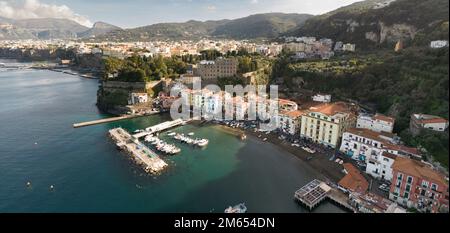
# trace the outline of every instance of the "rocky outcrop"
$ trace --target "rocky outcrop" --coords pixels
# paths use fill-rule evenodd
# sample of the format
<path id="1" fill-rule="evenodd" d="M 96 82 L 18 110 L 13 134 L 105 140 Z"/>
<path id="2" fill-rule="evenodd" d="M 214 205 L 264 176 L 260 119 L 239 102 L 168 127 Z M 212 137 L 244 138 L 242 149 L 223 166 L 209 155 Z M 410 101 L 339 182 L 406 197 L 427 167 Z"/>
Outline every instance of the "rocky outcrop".
<path id="1" fill-rule="evenodd" d="M 371 41 L 377 43 L 380 41 L 379 37 L 379 33 L 378 33 L 371 31 L 370 32 L 366 32 L 365 37 L 366 39 Z"/>
<path id="2" fill-rule="evenodd" d="M 405 24 L 394 24 L 390 26 L 386 26 L 384 23 L 380 22 L 380 43 L 389 42 L 396 42 L 400 40 L 412 40 L 414 39 L 417 32 L 417 29 L 413 26 Z"/>

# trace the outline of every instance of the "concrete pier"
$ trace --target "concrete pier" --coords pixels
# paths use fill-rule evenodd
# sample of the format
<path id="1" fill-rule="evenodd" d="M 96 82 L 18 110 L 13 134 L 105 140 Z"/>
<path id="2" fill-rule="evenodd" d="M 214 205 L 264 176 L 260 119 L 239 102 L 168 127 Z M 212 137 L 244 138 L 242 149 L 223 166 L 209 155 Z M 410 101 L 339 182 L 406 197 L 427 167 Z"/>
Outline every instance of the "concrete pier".
<path id="1" fill-rule="evenodd" d="M 169 165 L 160 158 L 157 154 L 134 138 L 128 132 L 121 128 L 117 128 L 109 131 L 109 133 L 113 140 L 115 141 L 118 148 L 124 150 L 139 164 L 143 166 L 146 171 L 153 174 L 158 174 Z"/>
<path id="2" fill-rule="evenodd" d="M 126 115 L 122 116 L 109 118 L 96 120 L 85 122 L 73 124 L 73 127 L 76 128 L 86 127 L 89 126 L 101 124 L 114 122 L 124 120 L 142 117 L 158 114 L 160 112 L 151 112 L 153 113 L 145 114 Z"/>

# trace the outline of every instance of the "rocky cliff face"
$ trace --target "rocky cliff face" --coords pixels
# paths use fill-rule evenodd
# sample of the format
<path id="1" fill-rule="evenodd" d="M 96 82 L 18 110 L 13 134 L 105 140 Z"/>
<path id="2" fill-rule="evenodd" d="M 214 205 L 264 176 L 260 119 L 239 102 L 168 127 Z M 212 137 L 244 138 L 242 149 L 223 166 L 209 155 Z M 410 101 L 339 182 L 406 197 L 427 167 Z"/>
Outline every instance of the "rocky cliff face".
<path id="1" fill-rule="evenodd" d="M 449 3 L 448 0 L 403 0 L 389 1 L 385 4 L 380 0 L 366 0 L 311 19 L 306 21 L 304 26 L 289 34 L 297 36 L 311 36 L 332 38 L 337 41 L 356 43 L 358 48 L 377 47 L 383 44 L 387 44 L 394 43 L 400 40 L 427 45 L 431 40 L 448 39 Z"/>

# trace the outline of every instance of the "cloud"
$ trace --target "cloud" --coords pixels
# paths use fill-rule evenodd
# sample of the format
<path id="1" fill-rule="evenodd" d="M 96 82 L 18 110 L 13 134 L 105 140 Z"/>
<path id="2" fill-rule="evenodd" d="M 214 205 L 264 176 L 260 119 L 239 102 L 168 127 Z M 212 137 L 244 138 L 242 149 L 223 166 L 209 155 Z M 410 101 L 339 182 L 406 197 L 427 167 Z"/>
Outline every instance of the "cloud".
<path id="1" fill-rule="evenodd" d="M 89 27 L 93 25 L 91 21 L 88 18 L 75 13 L 66 5 L 53 5 L 42 3 L 38 0 L 26 0 L 22 1 L 12 0 L 0 0 L 0 16 L 7 18 L 16 19 L 44 18 L 62 18 L 72 20 L 82 25 Z"/>
<path id="2" fill-rule="evenodd" d="M 258 0 L 251 0 L 250 3 L 253 4 L 257 4 L 258 2 Z"/>
<path id="3" fill-rule="evenodd" d="M 213 5 L 209 5 L 208 7 L 207 5 L 205 9 L 209 12 L 216 12 L 217 11 L 217 7 Z"/>

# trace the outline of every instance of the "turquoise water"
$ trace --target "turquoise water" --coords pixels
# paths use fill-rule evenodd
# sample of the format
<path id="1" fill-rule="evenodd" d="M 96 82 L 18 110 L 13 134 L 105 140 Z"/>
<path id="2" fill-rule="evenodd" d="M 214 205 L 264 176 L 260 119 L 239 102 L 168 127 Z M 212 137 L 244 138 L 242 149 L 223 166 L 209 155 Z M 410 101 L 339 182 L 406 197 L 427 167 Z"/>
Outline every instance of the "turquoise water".
<path id="1" fill-rule="evenodd" d="M 245 142 L 241 142 L 238 138 L 221 130 L 215 126 L 200 127 L 189 125 L 175 129 L 178 133 L 196 132 L 196 136 L 210 139 L 210 145 L 203 150 L 181 145 L 182 153 L 177 156 L 163 158 L 170 163 L 169 169 L 159 176 L 155 177 L 146 175 L 123 154 L 116 150 L 115 146 L 107 137 L 107 130 L 119 126 L 131 130 L 142 129 L 167 119 L 161 116 L 156 116 L 78 129 L 72 129 L 72 123 L 102 118 L 107 116 L 99 113 L 95 105 L 98 81 L 47 71 L 21 70 L 23 71 L 0 71 L 0 212 L 34 212 L 41 213 L 64 212 L 134 212 L 138 213 L 149 212 L 177 213 L 192 212 L 222 212 L 227 206 L 245 202 L 250 212 L 256 213 L 265 212 L 271 213 L 284 212 L 294 213 L 307 211 L 293 201 L 293 193 L 300 187 L 319 175 L 293 156 L 280 150 L 275 146 L 251 138 Z M 329 203 L 325 203 L 313 212 L 342 212 L 342 210 Z M 31 187 L 25 186 L 28 181 L 32 183 Z M 53 191 L 48 187 L 55 186 Z"/>

